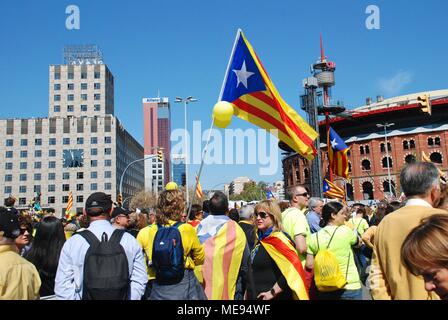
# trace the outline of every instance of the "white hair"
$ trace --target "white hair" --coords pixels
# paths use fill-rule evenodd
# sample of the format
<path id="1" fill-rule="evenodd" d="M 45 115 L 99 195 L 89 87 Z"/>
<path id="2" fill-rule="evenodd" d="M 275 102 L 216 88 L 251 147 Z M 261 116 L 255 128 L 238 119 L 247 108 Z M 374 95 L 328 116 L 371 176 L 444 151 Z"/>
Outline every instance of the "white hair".
<path id="1" fill-rule="evenodd" d="M 239 213 L 240 219 L 249 220 L 253 214 L 254 212 L 254 206 L 252 205 L 245 205 L 240 209 Z"/>

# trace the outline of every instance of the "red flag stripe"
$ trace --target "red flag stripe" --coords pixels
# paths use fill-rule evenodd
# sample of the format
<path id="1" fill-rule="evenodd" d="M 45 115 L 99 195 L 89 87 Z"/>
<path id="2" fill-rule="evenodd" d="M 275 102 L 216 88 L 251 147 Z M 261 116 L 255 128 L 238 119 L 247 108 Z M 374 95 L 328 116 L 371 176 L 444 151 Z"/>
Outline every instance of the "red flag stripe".
<path id="1" fill-rule="evenodd" d="M 251 95 L 271 106 L 275 110 L 280 113 L 281 118 L 285 121 L 286 125 L 292 130 L 303 143 L 309 146 L 313 146 L 313 142 L 308 135 L 305 134 L 296 124 L 284 111 L 281 105 L 277 99 L 272 98 L 267 95 L 264 92 L 260 91 L 258 92 L 254 92 L 249 95 Z M 273 96 L 272 91 L 271 94 Z"/>

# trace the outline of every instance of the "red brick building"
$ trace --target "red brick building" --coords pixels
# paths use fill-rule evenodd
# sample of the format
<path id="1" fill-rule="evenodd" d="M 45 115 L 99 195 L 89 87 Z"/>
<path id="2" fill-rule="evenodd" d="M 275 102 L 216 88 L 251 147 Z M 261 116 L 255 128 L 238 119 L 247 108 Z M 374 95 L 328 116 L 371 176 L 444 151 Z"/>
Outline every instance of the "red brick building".
<path id="1" fill-rule="evenodd" d="M 331 119 L 331 127 L 337 132 L 350 148 L 349 156 L 350 170 L 350 178 L 346 183 L 347 196 L 349 200 L 355 200 L 382 199 L 388 196 L 389 190 L 388 166 L 387 155 L 389 155 L 391 187 L 393 196 L 399 197 L 401 193 L 399 182 L 399 174 L 402 167 L 409 161 L 421 160 L 422 151 L 426 153 L 431 159 L 442 171 L 446 172 L 448 168 L 448 89 L 412 94 L 378 101 L 350 111 L 352 117 L 346 118 L 338 117 Z M 309 189 L 310 183 L 310 165 L 307 161 L 296 154 L 285 157 L 282 161 L 285 185 L 285 189 L 291 186 L 301 185 Z M 325 122 L 320 122 L 321 149 L 323 162 L 323 175 L 327 172 L 326 139 Z M 430 97 L 432 108 L 432 115 L 423 112 L 416 98 L 427 93 Z M 387 146 L 385 140 L 384 123 L 395 123 L 386 128 Z M 335 176 L 335 180 L 338 185 L 343 186 L 345 181 Z"/>

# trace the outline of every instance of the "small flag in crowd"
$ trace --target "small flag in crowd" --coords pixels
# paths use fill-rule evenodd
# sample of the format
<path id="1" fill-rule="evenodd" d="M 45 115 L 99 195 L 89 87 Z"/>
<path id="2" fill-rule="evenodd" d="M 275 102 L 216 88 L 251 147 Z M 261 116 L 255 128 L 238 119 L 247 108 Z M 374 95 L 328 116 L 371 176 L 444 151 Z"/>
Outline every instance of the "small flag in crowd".
<path id="1" fill-rule="evenodd" d="M 234 113 L 237 117 L 254 124 L 266 130 L 278 130 L 278 138 L 308 160 L 312 160 L 317 152 L 312 142 L 317 138 L 318 134 L 294 109 L 285 102 L 271 81 L 266 71 L 251 45 L 246 38 L 241 30 L 238 31 L 234 47 L 225 77 L 220 98 L 220 101 L 226 101 L 232 104 L 234 108 Z"/>
<path id="2" fill-rule="evenodd" d="M 336 185 L 327 179 L 324 179 L 323 184 L 323 194 L 329 198 L 345 200 L 345 193 L 344 189 L 341 188 Z"/>
<path id="3" fill-rule="evenodd" d="M 200 199 L 203 197 L 203 193 L 202 190 L 201 185 L 198 179 L 198 176 L 196 176 L 196 180 L 197 184 L 196 189 L 196 196 L 199 200 Z"/>
<path id="4" fill-rule="evenodd" d="M 71 213 L 73 205 L 73 197 L 72 192 L 69 192 L 69 196 L 67 205 L 66 210 L 65 216 L 68 221 L 71 217 Z"/>
<path id="5" fill-rule="evenodd" d="M 336 132 L 330 127 L 327 133 L 327 141 L 328 153 L 329 165 L 334 175 L 342 177 L 348 180 L 349 176 L 348 169 L 349 169 L 347 152 L 349 151 L 349 148 Z"/>
<path id="6" fill-rule="evenodd" d="M 274 199 L 275 199 L 275 197 L 271 190 L 269 190 L 266 192 L 266 196 L 267 200 Z"/>

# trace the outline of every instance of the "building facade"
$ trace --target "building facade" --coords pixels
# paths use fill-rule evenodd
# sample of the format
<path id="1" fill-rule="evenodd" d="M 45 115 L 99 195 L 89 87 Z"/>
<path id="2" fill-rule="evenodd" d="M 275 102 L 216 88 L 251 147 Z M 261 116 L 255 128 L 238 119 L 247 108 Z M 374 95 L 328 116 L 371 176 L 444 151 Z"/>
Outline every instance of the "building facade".
<path id="1" fill-rule="evenodd" d="M 143 148 L 126 130 L 114 114 L 114 83 L 113 76 L 106 65 L 99 61 L 94 64 L 88 64 L 88 59 L 76 59 L 77 64 L 65 65 L 51 65 L 49 69 L 49 118 L 13 119 L 0 119 L 0 163 L 0 190 L 5 198 L 12 194 L 19 200 L 18 207 L 25 210 L 37 194 L 41 193 L 41 207 L 53 207 L 58 215 L 65 213 L 70 191 L 74 199 L 73 211 L 82 212 L 84 202 L 91 193 L 101 191 L 112 195 L 114 202 L 119 191 L 121 178 L 123 178 L 123 200 L 143 189 L 144 183 L 144 170 L 143 163 L 137 163 L 129 168 L 123 177 L 123 173 L 128 164 L 137 159 L 143 158 Z"/>
<path id="2" fill-rule="evenodd" d="M 421 161 L 422 151 L 445 173 L 448 168 L 448 162 L 447 158 L 448 150 L 448 89 L 435 91 L 416 93 L 384 100 L 380 99 L 375 104 L 368 100 L 368 104 L 359 108 L 352 110 L 351 117 L 346 118 L 338 117 L 331 119 L 330 125 L 337 132 L 350 148 L 349 155 L 349 168 L 350 178 L 347 182 L 335 177 L 336 183 L 342 187 L 345 185 L 348 200 L 357 201 L 400 197 L 401 189 L 399 182 L 399 175 L 402 168 L 405 164 L 415 161 Z M 286 155 L 283 161 L 283 168 L 285 188 L 296 185 L 301 185 L 309 189 L 310 183 L 310 163 L 296 154 Z M 427 93 L 430 97 L 432 108 L 432 115 L 422 112 L 417 97 Z M 321 143 L 321 151 L 323 162 L 323 173 L 327 172 L 328 162 L 327 158 L 326 145 Z M 326 131 L 325 122 L 320 122 L 320 136 L 326 138 Z M 394 123 L 388 127 L 385 132 L 384 125 Z"/>
<path id="3" fill-rule="evenodd" d="M 155 186 L 157 185 L 158 190 L 162 190 L 165 185 L 171 180 L 170 168 L 171 164 L 170 158 L 171 146 L 170 139 L 171 127 L 170 104 L 168 98 L 165 97 L 161 98 L 143 98 L 144 129 L 144 151 L 145 157 L 151 157 L 152 160 L 145 161 L 145 190 L 150 191 L 154 190 Z M 157 154 L 160 149 L 163 154 L 163 161 L 153 156 Z"/>
<path id="4" fill-rule="evenodd" d="M 172 167 L 173 181 L 179 186 L 185 186 L 186 184 L 186 171 L 185 156 L 182 154 L 173 154 L 172 157 Z"/>
<path id="5" fill-rule="evenodd" d="M 240 194 L 244 189 L 244 184 L 252 181 L 251 180 L 251 179 L 247 177 L 237 177 L 230 183 L 229 188 L 229 195 Z"/>

